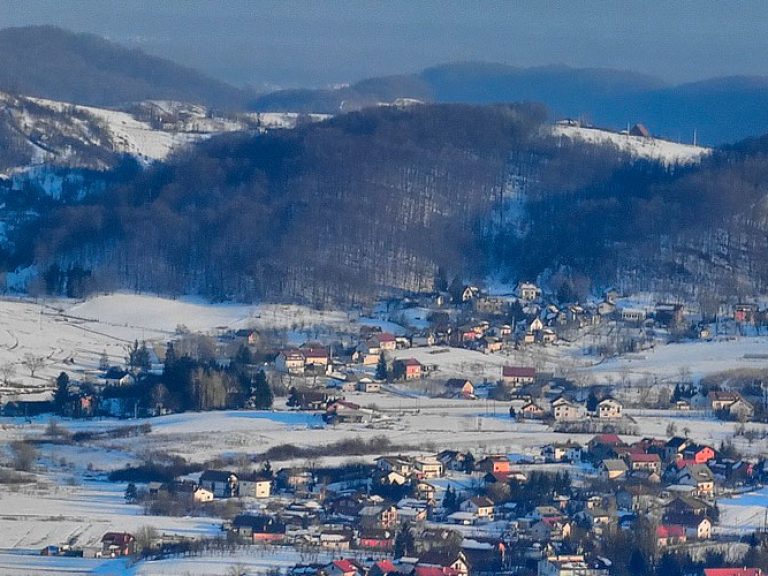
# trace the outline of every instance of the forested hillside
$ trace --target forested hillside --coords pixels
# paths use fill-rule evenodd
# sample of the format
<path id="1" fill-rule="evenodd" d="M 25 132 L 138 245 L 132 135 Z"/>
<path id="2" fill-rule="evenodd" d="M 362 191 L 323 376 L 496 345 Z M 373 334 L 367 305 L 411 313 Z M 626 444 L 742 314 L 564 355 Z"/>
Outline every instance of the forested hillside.
<path id="1" fill-rule="evenodd" d="M 732 142 L 768 131 L 768 79 L 759 77 L 727 77 L 671 86 L 656 78 L 628 71 L 604 69 L 582 69 L 557 66 L 522 68 L 499 64 L 470 62 L 449 64 L 429 68 L 417 74 L 368 79 L 340 89 L 282 91 L 264 95 L 254 100 L 251 105 L 256 109 L 336 113 L 404 98 L 412 98 L 428 102 L 480 104 L 529 101 L 542 102 L 557 117 L 581 118 L 598 126 L 621 129 L 638 122 L 644 123 L 654 135 L 690 142 L 696 130 L 699 142 L 711 145 Z"/>
<path id="2" fill-rule="evenodd" d="M 148 99 L 172 99 L 206 104 L 226 108 L 238 108 L 245 100 L 245 94 L 238 89 L 167 60 L 124 47 L 94 35 L 73 33 L 53 26 L 31 26 L 0 30 L 0 90 L 68 102 L 101 106 L 115 106 Z"/>
<path id="3" fill-rule="evenodd" d="M 126 288 L 172 294 L 197 293 L 216 299 L 275 299 L 319 303 L 368 301 L 395 291 L 432 290 L 436 275 L 475 280 L 493 272 L 512 279 L 557 276 L 584 291 L 626 281 L 628 288 L 746 292 L 762 287 L 768 278 L 765 205 L 768 158 L 763 140 L 718 151 L 699 165 L 677 166 L 632 157 L 614 147 L 554 136 L 541 107 L 532 105 L 473 107 L 460 104 L 367 109 L 289 131 L 222 135 L 103 192 L 55 209 L 13 237 L 14 245 L 44 271 L 40 288 L 77 295 L 93 289 Z M 75 270 L 76 285 L 71 284 L 69 270 Z"/>

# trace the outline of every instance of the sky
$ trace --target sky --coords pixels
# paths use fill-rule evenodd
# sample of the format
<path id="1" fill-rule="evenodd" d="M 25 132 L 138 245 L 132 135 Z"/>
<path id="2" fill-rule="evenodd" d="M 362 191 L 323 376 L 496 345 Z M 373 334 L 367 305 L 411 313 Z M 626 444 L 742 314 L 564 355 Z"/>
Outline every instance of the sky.
<path id="1" fill-rule="evenodd" d="M 91 32 L 198 69 L 230 83 L 264 88 L 329 86 L 381 75 L 407 73 L 446 62 L 478 60 L 524 66 L 563 64 L 579 67 L 605 67 L 634 70 L 677 83 L 725 75 L 768 75 L 768 3 L 763 0 L 721 1 L 711 0 L 573 0 L 557 1 L 315 0 L 0 0 L 0 28 L 38 24 L 53 24 L 76 31 Z"/>

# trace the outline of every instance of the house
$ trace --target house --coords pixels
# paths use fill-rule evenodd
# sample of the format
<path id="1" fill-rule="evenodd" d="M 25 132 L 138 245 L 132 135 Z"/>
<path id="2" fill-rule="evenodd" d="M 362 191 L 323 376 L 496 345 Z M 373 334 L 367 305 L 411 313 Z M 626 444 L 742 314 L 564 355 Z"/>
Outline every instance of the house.
<path id="1" fill-rule="evenodd" d="M 361 528 L 357 535 L 356 544 L 358 548 L 373 550 L 388 551 L 394 547 L 395 532 L 391 530 L 381 529 L 365 529 Z"/>
<path id="2" fill-rule="evenodd" d="M 446 381 L 446 388 L 460 397 L 467 398 L 475 398 L 475 389 L 473 384 L 469 379 L 452 378 Z"/>
<path id="3" fill-rule="evenodd" d="M 581 419 L 584 416 L 581 407 L 561 396 L 553 401 L 551 405 L 553 416 L 556 421 L 572 421 Z"/>
<path id="4" fill-rule="evenodd" d="M 704 568 L 704 576 L 763 576 L 763 571 L 759 568 L 736 567 L 738 568 Z"/>
<path id="5" fill-rule="evenodd" d="M 681 437 L 672 437 L 667 441 L 663 451 L 665 460 L 673 460 L 682 459 L 684 450 L 689 445 L 693 443 L 691 440 Z"/>
<path id="6" fill-rule="evenodd" d="M 657 547 L 661 548 L 684 543 L 687 541 L 685 528 L 679 525 L 663 524 L 656 527 L 655 535 Z"/>
<path id="7" fill-rule="evenodd" d="M 329 354 L 327 349 L 323 348 L 301 348 L 300 351 L 304 359 L 304 368 L 311 368 L 320 367 L 322 368 L 327 367 L 329 363 Z"/>
<path id="8" fill-rule="evenodd" d="M 510 462 L 507 456 L 503 455 L 496 455 L 492 456 L 488 456 L 475 463 L 475 471 L 494 474 L 497 473 L 508 473 L 510 470 Z"/>
<path id="9" fill-rule="evenodd" d="M 538 333 L 539 341 L 543 344 L 552 344 L 557 342 L 558 338 L 556 332 L 550 328 L 545 328 Z"/>
<path id="10" fill-rule="evenodd" d="M 672 523 L 681 527 L 685 530 L 686 540 L 707 540 L 711 538 L 713 525 L 711 520 L 707 516 L 684 515 L 666 515 L 665 521 Z"/>
<path id="11" fill-rule="evenodd" d="M 119 387 L 132 385 L 136 383 L 135 377 L 127 371 L 118 367 L 110 367 L 106 372 L 104 376 L 105 386 L 115 386 Z"/>
<path id="12" fill-rule="evenodd" d="M 521 407 L 519 412 L 524 419 L 542 419 L 546 416 L 547 412 L 540 406 L 534 402 L 530 401 L 525 404 Z"/>
<path id="13" fill-rule="evenodd" d="M 616 308 L 615 303 L 606 300 L 599 303 L 597 307 L 597 312 L 599 316 L 609 316 L 615 312 Z"/>
<path id="14" fill-rule="evenodd" d="M 708 394 L 708 400 L 712 411 L 718 413 L 723 413 L 742 420 L 749 420 L 754 414 L 754 407 L 737 392 L 731 391 L 713 391 Z"/>
<path id="15" fill-rule="evenodd" d="M 256 498 L 267 498 L 270 496 L 272 488 L 272 479 L 262 474 L 253 474 L 253 475 L 242 477 L 238 479 L 239 497 L 248 496 Z"/>
<path id="16" fill-rule="evenodd" d="M 368 576 L 381 576 L 400 575 L 400 569 L 390 560 L 381 560 L 374 563 L 371 567 L 368 573 Z"/>
<path id="17" fill-rule="evenodd" d="M 684 311 L 684 307 L 682 304 L 668 303 L 657 303 L 654 312 L 654 319 L 658 325 L 668 328 L 680 328 L 684 323 L 685 318 Z"/>
<path id="18" fill-rule="evenodd" d="M 465 468 L 465 460 L 466 456 L 465 454 L 455 450 L 444 450 L 437 454 L 437 458 L 443 465 L 443 470 L 463 471 Z"/>
<path id="19" fill-rule="evenodd" d="M 712 506 L 705 501 L 692 497 L 683 495 L 675 498 L 666 505 L 664 513 L 665 517 L 686 516 L 697 516 L 701 517 L 711 515 L 712 511 Z"/>
<path id="20" fill-rule="evenodd" d="M 281 541 L 285 538 L 286 528 L 285 524 L 278 519 L 271 516 L 261 515 L 242 514 L 235 517 L 232 522 L 232 526 L 231 530 L 241 538 L 248 539 L 255 543 L 276 543 Z"/>
<path id="21" fill-rule="evenodd" d="M 696 495 L 710 498 L 714 496 L 714 477 L 709 467 L 705 464 L 690 464 L 685 466 L 678 472 L 677 479 L 677 483 L 694 487 Z"/>
<path id="22" fill-rule="evenodd" d="M 502 370 L 502 381 L 504 385 L 512 387 L 518 387 L 534 383 L 536 375 L 536 369 L 532 367 L 524 367 L 504 366 Z"/>
<path id="23" fill-rule="evenodd" d="M 387 506 L 379 505 L 373 505 L 369 506 L 365 506 L 360 510 L 358 514 L 361 526 L 367 529 L 384 529 L 393 528 L 397 525 L 398 515 L 396 507 L 391 505 Z"/>
<path id="24" fill-rule="evenodd" d="M 631 453 L 628 455 L 629 467 L 632 472 L 644 471 L 650 474 L 661 474 L 661 458 L 659 454 L 653 453 L 648 454 L 642 453 Z"/>
<path id="25" fill-rule="evenodd" d="M 616 434 L 598 434 L 589 441 L 588 446 L 588 451 L 590 456 L 594 461 L 598 461 L 607 458 L 615 457 L 620 449 L 626 445 Z"/>
<path id="26" fill-rule="evenodd" d="M 522 282 L 518 284 L 516 292 L 519 299 L 525 302 L 533 302 L 541 297 L 541 289 L 533 283 L 527 282 Z"/>
<path id="27" fill-rule="evenodd" d="M 572 531 L 570 522 L 564 520 L 559 518 L 551 517 L 547 517 L 540 520 L 533 524 L 529 530 L 529 534 L 533 540 L 538 542 L 561 541 L 570 537 Z"/>
<path id="28" fill-rule="evenodd" d="M 405 359 L 397 359 L 393 364 L 393 373 L 396 378 L 401 378 L 407 380 L 418 379 L 422 377 L 422 366 L 420 362 L 413 358 L 409 358 Z"/>
<path id="29" fill-rule="evenodd" d="M 443 464 L 435 457 L 424 457 L 415 459 L 415 469 L 419 477 L 423 479 L 432 479 L 441 477 L 443 474 Z"/>
<path id="30" fill-rule="evenodd" d="M 733 317 L 735 321 L 741 324 L 745 323 L 748 324 L 754 324 L 757 310 L 756 305 L 747 303 L 739 303 L 734 306 L 733 313 Z"/>
<path id="31" fill-rule="evenodd" d="M 101 543 L 102 555 L 110 557 L 124 556 L 133 555 L 136 551 L 136 539 L 132 534 L 123 532 L 107 532 L 102 536 Z"/>
<path id="32" fill-rule="evenodd" d="M 621 418 L 623 406 L 620 402 L 612 398 L 605 398 L 599 402 L 597 409 L 597 414 L 598 418 L 603 419 Z"/>
<path id="33" fill-rule="evenodd" d="M 557 442 L 544 446 L 542 450 L 542 455 L 547 462 L 581 462 L 582 448 L 580 444 L 568 441 L 564 443 Z"/>
<path id="34" fill-rule="evenodd" d="M 386 473 L 392 472 L 396 472 L 404 476 L 409 476 L 413 470 L 413 463 L 408 458 L 402 457 L 384 456 L 386 457 L 379 457 L 375 459 L 376 465 L 379 470 Z"/>
<path id="35" fill-rule="evenodd" d="M 682 457 L 684 460 L 691 461 L 697 464 L 705 464 L 716 458 L 716 453 L 713 447 L 691 443 L 684 449 Z"/>
<path id="36" fill-rule="evenodd" d="M 326 410 L 329 403 L 333 402 L 336 398 L 329 393 L 319 390 L 292 388 L 289 393 L 289 406 L 297 407 L 302 410 L 317 411 L 322 411 Z"/>
<path id="37" fill-rule="evenodd" d="M 327 550 L 349 550 L 355 535 L 352 530 L 345 528 L 339 528 L 335 526 L 329 526 L 322 529 L 317 540 L 320 547 Z"/>
<path id="38" fill-rule="evenodd" d="M 394 351 L 397 347 L 397 339 L 393 334 L 385 332 L 380 333 L 375 335 L 370 339 L 372 344 L 375 344 L 377 348 L 381 351 Z"/>
<path id="39" fill-rule="evenodd" d="M 301 351 L 297 349 L 287 349 L 287 350 L 280 351 L 275 359 L 275 366 L 277 371 L 290 374 L 303 374 L 305 366 L 305 358 Z"/>
<path id="40" fill-rule="evenodd" d="M 629 131 L 629 135 L 646 138 L 650 138 L 651 136 L 650 132 L 647 127 L 640 123 L 635 123 Z"/>
<path id="41" fill-rule="evenodd" d="M 323 572 L 330 576 L 358 576 L 363 573 L 355 563 L 347 559 L 341 559 L 337 560 L 334 560 L 330 565 L 325 568 Z"/>
<path id="42" fill-rule="evenodd" d="M 356 387 L 358 391 L 368 393 L 379 393 L 381 390 L 381 382 L 375 381 L 369 378 L 361 378 L 358 382 Z"/>
<path id="43" fill-rule="evenodd" d="M 608 565 L 599 559 L 588 561 L 582 554 L 576 554 L 572 555 L 560 555 L 552 556 L 539 560 L 537 570 L 537 576 L 608 576 L 609 572 Z"/>
<path id="44" fill-rule="evenodd" d="M 475 515 L 478 519 L 482 519 L 492 521 L 494 517 L 494 505 L 493 501 L 486 497 L 482 496 L 475 496 L 461 503 L 461 509 L 469 512 Z"/>
<path id="45" fill-rule="evenodd" d="M 197 486 L 192 493 L 192 498 L 195 503 L 207 503 L 213 501 L 215 496 L 213 492 L 202 487 Z"/>
<path id="46" fill-rule="evenodd" d="M 620 459 L 604 459 L 601 463 L 600 469 L 602 477 L 608 480 L 617 480 L 625 477 L 628 470 L 626 463 Z"/>
<path id="47" fill-rule="evenodd" d="M 276 485 L 283 489 L 295 492 L 305 488 L 309 485 L 313 483 L 314 479 L 312 472 L 308 468 L 298 467 L 283 468 L 278 471 L 276 475 Z"/>
<path id="48" fill-rule="evenodd" d="M 431 572 L 427 569 L 434 568 L 440 568 L 442 576 L 468 576 L 469 572 L 469 565 L 465 553 L 461 551 L 448 554 L 439 548 L 430 548 L 429 550 L 419 554 L 418 562 L 414 571 L 414 576 L 432 576 L 435 572 Z"/>
<path id="49" fill-rule="evenodd" d="M 726 411 L 730 405 L 738 400 L 740 396 L 737 392 L 729 391 L 712 391 L 707 395 L 711 410 L 715 412 Z"/>
<path id="50" fill-rule="evenodd" d="M 631 308 L 622 308 L 621 311 L 621 318 L 624 322 L 629 323 L 639 324 L 645 321 L 646 317 L 645 311 L 641 309 Z"/>
<path id="51" fill-rule="evenodd" d="M 218 470 L 205 470 L 201 475 L 199 481 L 199 485 L 213 493 L 215 498 L 227 498 L 239 496 L 238 477 L 233 472 Z"/>

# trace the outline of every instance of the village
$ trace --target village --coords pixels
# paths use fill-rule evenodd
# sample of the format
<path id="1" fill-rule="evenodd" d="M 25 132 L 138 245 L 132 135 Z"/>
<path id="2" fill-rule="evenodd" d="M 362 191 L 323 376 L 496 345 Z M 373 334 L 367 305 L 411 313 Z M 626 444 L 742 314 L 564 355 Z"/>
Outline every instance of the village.
<path id="1" fill-rule="evenodd" d="M 475 287 L 384 302 L 377 318 L 347 330 L 280 331 L 251 328 L 179 331 L 170 339 L 132 342 L 122 363 L 105 352 L 94 353 L 92 366 L 61 370 L 48 397 L 7 397 L 1 406 L 4 426 L 14 434 L 7 474 L 38 474 L 41 451 L 72 445 L 131 454 L 126 464 L 87 472 L 121 491 L 126 507 L 147 515 L 147 523 L 131 531 L 112 524 L 99 538 L 49 540 L 27 553 L 84 561 L 129 561 L 139 566 L 203 556 L 223 547 L 254 557 L 281 554 L 280 573 L 354 576 L 528 574 L 545 576 L 630 574 L 662 565 L 666 573 L 695 574 L 745 576 L 744 562 L 762 563 L 766 548 L 766 519 L 740 515 L 738 498 L 763 494 L 768 468 L 765 452 L 766 390 L 762 353 L 745 352 L 720 373 L 698 373 L 694 362 L 653 373 L 606 365 L 677 346 L 760 341 L 766 314 L 757 303 L 722 303 L 711 313 L 679 303 L 645 303 L 612 291 L 590 304 L 559 304 L 532 283 L 521 283 L 509 296 L 491 296 Z M 243 417 L 252 411 L 260 420 L 289 427 L 283 432 L 268 431 L 260 451 L 254 437 L 234 456 L 226 441 L 217 448 L 185 432 L 175 436 L 162 433 L 165 419 L 188 414 L 200 424 L 215 414 Z M 216 529 L 191 536 L 153 526 L 160 517 L 209 518 Z M 145 441 L 172 456 L 136 457 L 135 446 Z M 17 465 L 27 447 L 32 452 L 24 466 Z"/>

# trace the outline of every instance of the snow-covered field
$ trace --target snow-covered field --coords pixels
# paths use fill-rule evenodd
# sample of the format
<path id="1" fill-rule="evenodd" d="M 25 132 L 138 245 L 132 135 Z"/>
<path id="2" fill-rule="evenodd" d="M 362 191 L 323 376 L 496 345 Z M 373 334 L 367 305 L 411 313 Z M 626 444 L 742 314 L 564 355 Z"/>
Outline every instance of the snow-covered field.
<path id="1" fill-rule="evenodd" d="M 597 380 L 611 379 L 616 382 L 625 377 L 635 380 L 644 377 L 656 378 L 660 381 L 669 380 L 679 376 L 681 370 L 686 370 L 695 380 L 707 375 L 740 368 L 768 368 L 768 359 L 759 357 L 768 353 L 768 337 L 740 337 L 709 341 L 696 341 L 657 346 L 653 349 L 634 354 L 611 359 L 588 369 Z"/>
<path id="2" fill-rule="evenodd" d="M 589 128 L 565 124 L 556 124 L 553 129 L 553 134 L 577 140 L 598 144 L 610 143 L 616 146 L 621 150 L 627 152 L 636 157 L 648 159 L 659 160 L 667 164 L 688 164 L 697 162 L 704 156 L 712 152 L 707 148 L 652 138 L 648 138 L 593 128 Z"/>
<path id="3" fill-rule="evenodd" d="M 285 330 L 289 341 L 296 343 L 341 331 L 357 332 L 362 324 L 377 325 L 396 333 L 402 333 L 403 327 L 373 318 L 357 318 L 354 314 L 338 311 L 320 311 L 297 305 L 264 304 L 256 305 L 210 304 L 194 299 L 174 300 L 143 295 L 120 293 L 95 297 L 83 302 L 56 299 L 44 300 L 0 299 L 0 366 L 10 364 L 14 369 L 10 386 L 0 385 L 0 392 L 8 395 L 48 388 L 51 379 L 63 370 L 75 374 L 93 370 L 98 364 L 99 357 L 104 350 L 114 363 L 124 363 L 128 347 L 134 340 L 167 341 L 180 328 L 209 333 L 224 329 L 253 328 L 259 330 Z M 26 354 L 45 358 L 44 367 L 33 375 L 21 364 Z"/>

